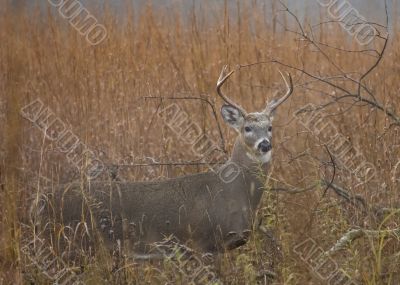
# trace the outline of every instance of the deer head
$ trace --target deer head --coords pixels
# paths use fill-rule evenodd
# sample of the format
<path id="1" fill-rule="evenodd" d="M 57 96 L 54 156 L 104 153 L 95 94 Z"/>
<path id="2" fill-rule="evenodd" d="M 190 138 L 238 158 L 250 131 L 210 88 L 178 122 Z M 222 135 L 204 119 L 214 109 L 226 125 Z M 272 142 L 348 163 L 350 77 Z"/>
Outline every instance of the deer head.
<path id="1" fill-rule="evenodd" d="M 225 122 L 238 133 L 238 140 L 245 148 L 246 153 L 248 157 L 263 164 L 267 163 L 271 160 L 272 150 L 272 124 L 274 112 L 293 92 L 293 83 L 290 74 L 287 75 L 289 80 L 286 79 L 280 71 L 280 73 L 285 83 L 287 89 L 286 94 L 277 100 L 273 100 L 267 104 L 261 112 L 248 113 L 239 105 L 232 101 L 222 93 L 221 88 L 226 81 L 234 73 L 234 69 L 225 75 L 227 66 L 224 66 L 217 83 L 217 92 L 219 95 L 225 102 L 221 109 L 221 114 Z"/>

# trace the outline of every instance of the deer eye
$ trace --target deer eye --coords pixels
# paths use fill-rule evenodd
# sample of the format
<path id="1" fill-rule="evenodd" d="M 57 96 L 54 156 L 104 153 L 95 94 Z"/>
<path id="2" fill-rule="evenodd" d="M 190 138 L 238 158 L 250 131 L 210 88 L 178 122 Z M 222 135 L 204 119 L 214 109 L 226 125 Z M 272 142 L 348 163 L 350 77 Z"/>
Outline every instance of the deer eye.
<path id="1" fill-rule="evenodd" d="M 246 126 L 244 130 L 246 131 L 244 132 L 248 132 L 247 133 L 252 131 L 252 128 L 248 126 Z"/>
<path id="2" fill-rule="evenodd" d="M 271 132 L 272 130 L 272 126 L 269 126 L 268 128 L 268 132 Z"/>

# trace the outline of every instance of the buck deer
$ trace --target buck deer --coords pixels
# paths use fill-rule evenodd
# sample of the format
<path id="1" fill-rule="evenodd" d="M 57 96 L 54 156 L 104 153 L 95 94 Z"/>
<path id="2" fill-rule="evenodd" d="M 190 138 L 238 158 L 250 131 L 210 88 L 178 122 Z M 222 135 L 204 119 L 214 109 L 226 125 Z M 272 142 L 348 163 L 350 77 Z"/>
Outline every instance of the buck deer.
<path id="1" fill-rule="evenodd" d="M 71 184 L 54 193 L 55 204 L 47 208 L 46 213 L 65 225 L 82 225 L 90 217 L 108 245 L 112 246 L 118 240 L 122 242 L 135 253 L 140 254 L 148 253 L 153 243 L 160 241 L 169 236 L 175 236 L 180 242 L 189 243 L 191 247 L 203 252 L 217 252 L 238 247 L 246 243 L 251 231 L 254 217 L 262 196 L 265 180 L 264 175 L 271 160 L 272 150 L 272 127 L 273 113 L 293 92 L 292 77 L 288 74 L 288 80 L 281 74 L 288 92 L 278 100 L 270 102 L 261 112 L 248 113 L 240 106 L 236 104 L 223 94 L 221 89 L 234 70 L 225 75 L 227 67 L 224 67 L 217 82 L 217 93 L 225 102 L 221 109 L 221 114 L 224 121 L 237 132 L 237 137 L 230 160 L 217 171 L 212 171 L 179 177 L 158 182 L 123 182 L 119 181 L 99 182 L 94 181 L 85 186 L 90 191 L 82 191 L 82 184 Z M 236 173 L 234 180 L 226 181 L 219 174 L 228 167 L 233 165 Z"/>

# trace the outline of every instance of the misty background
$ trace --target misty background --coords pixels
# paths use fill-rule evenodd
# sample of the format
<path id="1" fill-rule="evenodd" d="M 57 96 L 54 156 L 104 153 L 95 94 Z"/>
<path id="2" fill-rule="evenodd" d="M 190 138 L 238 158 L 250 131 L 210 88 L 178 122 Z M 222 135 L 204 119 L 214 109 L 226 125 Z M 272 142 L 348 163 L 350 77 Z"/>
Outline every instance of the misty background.
<path id="1" fill-rule="evenodd" d="M 262 9 L 266 12 L 265 15 L 271 19 L 266 19 L 266 21 L 272 20 L 274 14 L 275 16 L 284 7 L 276 0 L 253 0 L 249 1 L 231 0 L 78 0 L 95 15 L 104 11 L 115 13 L 120 16 L 120 21 L 127 17 L 126 4 L 132 5 L 134 11 L 139 12 L 145 5 L 152 5 L 152 9 L 161 10 L 179 11 L 184 15 L 189 15 L 194 11 L 201 9 L 209 12 L 210 20 L 216 17 L 222 17 L 223 8 L 226 2 L 230 16 L 234 18 L 245 5 L 243 5 L 246 1 L 246 7 L 251 7 L 254 9 Z M 284 2 L 303 22 L 305 15 L 311 23 L 317 23 L 321 18 L 322 14 L 325 20 L 327 8 L 320 5 L 317 0 L 289 0 Z M 369 21 L 384 24 L 385 20 L 385 0 L 330 0 L 339 3 L 349 2 L 363 16 Z M 47 11 L 46 7 L 50 7 L 56 9 L 50 5 L 51 0 L 10 0 L 16 8 L 32 8 L 39 5 L 43 11 Z M 388 10 L 391 22 L 397 21 L 400 15 L 399 6 L 399 0 L 388 0 Z M 318 0 L 321 2 L 329 2 L 326 0 Z M 53 2 L 61 1 L 63 0 L 53 0 Z M 67 0 L 70 1 L 79 1 L 77 0 Z M 134 14 L 136 17 L 141 15 Z"/>

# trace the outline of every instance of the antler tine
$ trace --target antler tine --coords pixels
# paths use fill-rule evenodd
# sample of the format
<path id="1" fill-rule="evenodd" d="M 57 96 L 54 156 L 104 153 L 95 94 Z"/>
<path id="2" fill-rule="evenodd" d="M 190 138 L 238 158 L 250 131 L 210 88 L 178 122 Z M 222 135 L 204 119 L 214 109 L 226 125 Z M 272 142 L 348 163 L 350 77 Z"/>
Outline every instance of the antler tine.
<path id="1" fill-rule="evenodd" d="M 280 98 L 280 99 L 275 102 L 272 103 L 266 107 L 266 111 L 271 113 L 272 112 L 280 105 L 290 97 L 290 96 L 293 92 L 293 83 L 291 75 L 288 73 L 287 72 L 287 76 L 289 79 L 289 83 L 287 80 L 280 70 L 279 71 L 279 72 L 285 83 L 285 85 L 287 89 L 286 94 Z"/>
<path id="2" fill-rule="evenodd" d="M 224 75 L 226 71 L 228 66 L 226 65 L 223 67 L 218 80 L 216 90 L 219 96 L 228 104 L 240 110 L 244 116 L 246 113 L 246 112 L 240 105 L 236 104 L 222 93 L 221 88 L 223 85 L 227 80 L 235 71 L 235 70 L 230 71 L 228 74 Z"/>

